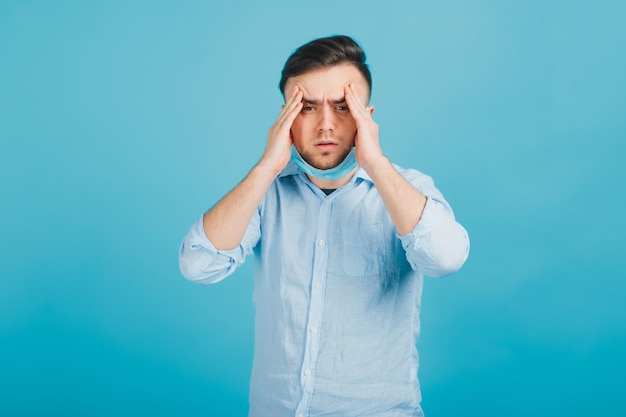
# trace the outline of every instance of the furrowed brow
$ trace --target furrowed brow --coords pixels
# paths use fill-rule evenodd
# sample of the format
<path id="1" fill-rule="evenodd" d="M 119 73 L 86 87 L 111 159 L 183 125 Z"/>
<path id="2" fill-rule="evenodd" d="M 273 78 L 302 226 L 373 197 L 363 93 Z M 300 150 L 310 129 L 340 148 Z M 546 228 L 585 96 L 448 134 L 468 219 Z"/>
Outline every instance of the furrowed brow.
<path id="1" fill-rule="evenodd" d="M 302 101 L 303 103 L 317 105 L 319 104 L 319 101 L 307 98 L 303 96 Z"/>
<path id="2" fill-rule="evenodd" d="M 303 96 L 302 102 L 308 104 L 319 105 L 321 101 L 311 99 L 304 97 Z M 341 104 L 346 103 L 345 97 L 342 97 L 342 98 L 330 101 L 330 104 L 334 105 L 337 104 Z"/>

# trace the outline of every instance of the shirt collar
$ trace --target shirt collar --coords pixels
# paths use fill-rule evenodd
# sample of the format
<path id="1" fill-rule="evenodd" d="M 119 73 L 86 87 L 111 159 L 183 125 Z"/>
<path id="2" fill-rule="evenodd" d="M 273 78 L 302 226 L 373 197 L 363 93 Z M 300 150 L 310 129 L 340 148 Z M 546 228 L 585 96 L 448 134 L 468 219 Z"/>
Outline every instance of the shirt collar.
<path id="1" fill-rule="evenodd" d="M 278 177 L 280 178 L 293 175 L 297 175 L 299 169 L 294 163 L 290 162 L 289 162 L 285 168 L 279 173 Z"/>

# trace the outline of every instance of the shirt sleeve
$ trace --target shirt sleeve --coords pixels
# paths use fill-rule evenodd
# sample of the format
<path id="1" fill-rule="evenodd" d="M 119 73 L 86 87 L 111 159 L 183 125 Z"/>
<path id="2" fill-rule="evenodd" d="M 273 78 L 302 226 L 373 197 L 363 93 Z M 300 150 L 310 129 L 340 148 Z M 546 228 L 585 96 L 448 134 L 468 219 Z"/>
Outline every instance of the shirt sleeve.
<path id="1" fill-rule="evenodd" d="M 260 228 L 259 213 L 257 209 L 245 233 L 241 243 L 235 249 L 223 250 L 217 250 L 205 235 L 203 225 L 203 216 L 194 223 L 180 245 L 179 256 L 179 267 L 183 276 L 194 282 L 211 284 L 218 282 L 235 272 L 238 267 L 243 263 L 248 255 L 252 253 L 254 247 L 260 238 Z"/>
<path id="2" fill-rule="evenodd" d="M 427 197 L 427 202 L 419 222 L 409 234 L 399 237 L 406 252 L 407 258 L 413 269 L 431 277 L 442 277 L 457 271 L 465 262 L 469 253 L 469 239 L 468 234 L 464 227 L 456 221 L 453 211 L 440 192 L 435 187 L 430 177 L 422 174 L 415 179 L 407 178 L 415 187 Z"/>

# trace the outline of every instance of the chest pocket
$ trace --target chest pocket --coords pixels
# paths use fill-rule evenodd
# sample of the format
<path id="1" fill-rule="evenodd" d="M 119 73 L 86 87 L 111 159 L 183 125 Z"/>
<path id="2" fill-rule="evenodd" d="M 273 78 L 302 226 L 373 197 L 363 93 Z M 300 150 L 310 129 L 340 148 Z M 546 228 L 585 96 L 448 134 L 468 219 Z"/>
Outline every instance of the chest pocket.
<path id="1" fill-rule="evenodd" d="M 383 223 L 377 224 L 367 224 L 357 227 L 352 227 L 344 228 L 342 232 L 343 242 L 343 268 L 345 273 L 351 276 L 363 276 L 380 274 L 383 268 L 383 264 L 385 257 L 385 244 Z"/>

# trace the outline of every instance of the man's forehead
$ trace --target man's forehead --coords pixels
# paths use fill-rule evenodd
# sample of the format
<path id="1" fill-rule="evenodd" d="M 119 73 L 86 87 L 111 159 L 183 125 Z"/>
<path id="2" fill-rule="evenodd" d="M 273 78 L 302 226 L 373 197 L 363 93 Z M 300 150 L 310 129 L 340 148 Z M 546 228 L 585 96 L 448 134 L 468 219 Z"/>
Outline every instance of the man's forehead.
<path id="1" fill-rule="evenodd" d="M 326 99 L 338 100 L 344 96 L 344 89 L 348 84 L 353 83 L 357 84 L 358 88 L 363 88 L 368 89 L 367 82 L 355 66 L 351 64 L 342 64 L 344 65 L 331 66 L 313 70 L 287 79 L 286 91 L 296 86 L 303 90 L 306 98 L 314 99 L 321 99 L 323 95 Z"/>
<path id="2" fill-rule="evenodd" d="M 346 86 L 351 83 L 360 84 L 367 87 L 367 82 L 359 70 L 353 64 L 341 64 L 312 70 L 292 77 L 287 80 L 287 87 L 296 85 L 307 88 L 323 90 L 334 89 L 343 91 Z"/>

